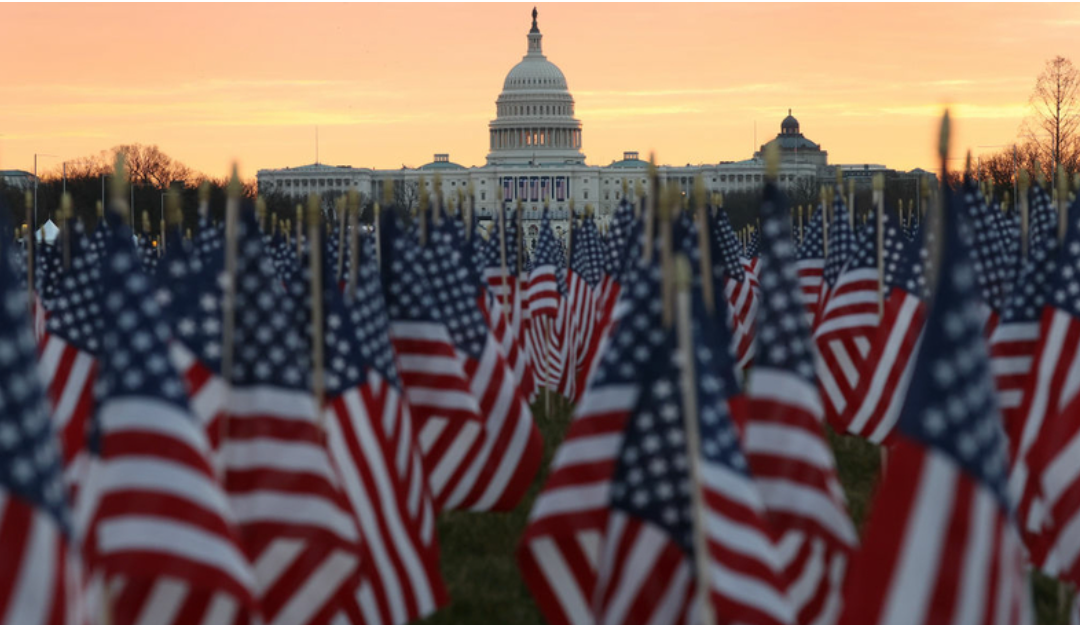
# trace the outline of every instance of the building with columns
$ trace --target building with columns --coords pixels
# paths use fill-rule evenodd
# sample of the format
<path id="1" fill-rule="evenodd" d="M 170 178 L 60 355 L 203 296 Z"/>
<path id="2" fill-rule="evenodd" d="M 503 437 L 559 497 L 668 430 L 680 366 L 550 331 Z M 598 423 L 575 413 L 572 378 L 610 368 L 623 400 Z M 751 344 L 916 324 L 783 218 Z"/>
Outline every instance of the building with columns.
<path id="1" fill-rule="evenodd" d="M 482 220 L 493 216 L 501 190 L 504 205 L 513 206 L 520 201 L 524 209 L 525 235 L 531 245 L 537 234 L 544 203 L 548 203 L 556 230 L 563 233 L 572 200 L 577 212 L 590 205 L 599 219 L 606 222 L 622 199 L 624 185 L 632 196 L 636 184 L 646 184 L 647 164 L 636 151 L 626 151 L 622 159 L 603 166 L 586 164 L 581 120 L 575 118 L 575 105 L 564 73 L 543 54 L 542 37 L 534 7 L 525 55 L 507 74 L 496 103 L 495 118 L 489 124 L 489 151 L 484 166 L 466 167 L 451 161 L 448 153 L 437 153 L 431 162 L 420 167 L 389 170 L 316 164 L 292 168 L 259 170 L 257 177 L 260 194 L 280 193 L 301 198 L 313 193 L 344 192 L 354 188 L 367 198 L 381 198 L 385 184 L 424 185 L 431 193 L 436 175 L 440 176 L 444 198 L 449 201 L 472 182 L 478 214 Z M 661 181 L 676 181 L 686 189 L 700 173 L 710 192 L 752 191 L 761 187 L 764 176 L 763 146 L 749 160 L 681 166 L 659 165 L 658 171 Z M 780 185 L 789 186 L 833 179 L 827 152 L 802 134 L 798 121 L 789 112 L 774 140 L 781 147 Z"/>

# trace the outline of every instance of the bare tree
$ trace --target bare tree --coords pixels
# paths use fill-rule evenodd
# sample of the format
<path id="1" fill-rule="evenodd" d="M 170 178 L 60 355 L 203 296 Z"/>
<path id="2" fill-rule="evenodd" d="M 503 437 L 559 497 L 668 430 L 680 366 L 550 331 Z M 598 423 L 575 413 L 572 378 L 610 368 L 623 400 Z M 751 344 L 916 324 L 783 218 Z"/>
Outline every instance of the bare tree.
<path id="1" fill-rule="evenodd" d="M 1043 72 L 1039 75 L 1029 102 L 1033 110 L 1031 116 L 1025 123 L 1023 132 L 1031 144 L 1037 146 L 1039 160 L 1049 166 L 1051 172 L 1059 163 L 1071 172 L 1077 171 L 1080 164 L 1080 106 L 1080 71 L 1066 57 L 1058 56 L 1046 62 Z"/>
<path id="2" fill-rule="evenodd" d="M 113 147 L 112 152 L 112 157 L 119 153 L 124 154 L 129 173 L 129 178 L 132 183 L 152 185 L 159 188 L 165 188 L 172 182 L 178 180 L 186 180 L 193 176 L 193 171 L 182 163 L 173 159 L 162 151 L 155 145 L 147 146 L 140 144 L 130 144 Z"/>
<path id="3" fill-rule="evenodd" d="M 419 183 L 415 180 L 397 180 L 393 182 L 394 186 L 394 207 L 406 215 L 410 215 L 414 207 L 418 204 L 420 196 Z"/>
<path id="4" fill-rule="evenodd" d="M 1009 188 L 1013 185 L 1016 169 L 1021 166 L 1019 148 L 1014 156 L 1013 148 L 1009 147 L 993 153 L 988 156 L 982 156 L 979 161 L 980 177 L 991 180 L 996 188 Z"/>

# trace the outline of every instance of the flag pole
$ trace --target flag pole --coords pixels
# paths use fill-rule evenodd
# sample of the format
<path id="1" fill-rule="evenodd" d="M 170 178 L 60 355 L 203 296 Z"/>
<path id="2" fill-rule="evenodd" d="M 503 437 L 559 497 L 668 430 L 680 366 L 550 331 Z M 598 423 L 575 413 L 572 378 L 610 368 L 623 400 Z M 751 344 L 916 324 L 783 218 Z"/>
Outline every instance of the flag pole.
<path id="1" fill-rule="evenodd" d="M 303 232 L 304 216 L 304 212 L 302 204 L 296 204 L 296 221 L 295 225 L 296 247 L 296 253 L 298 261 L 302 256 Z"/>
<path id="2" fill-rule="evenodd" d="M 1029 227 L 1029 212 L 1028 189 L 1030 185 L 1030 178 L 1027 170 L 1019 170 L 1018 181 L 1018 198 L 1020 213 L 1021 258 L 1026 260 L 1029 253 L 1029 239 L 1028 235 Z"/>
<path id="3" fill-rule="evenodd" d="M 325 390 L 324 357 L 322 262 L 320 204 L 319 196 L 311 194 L 308 199 L 307 215 L 308 224 L 309 259 L 311 275 L 311 295 L 312 335 L 311 355 L 312 359 L 312 388 L 315 400 L 320 428 L 324 427 L 324 414 L 323 407 Z"/>
<path id="4" fill-rule="evenodd" d="M 878 283 L 877 293 L 878 299 L 878 309 L 879 319 L 883 315 L 884 305 L 884 252 L 883 248 L 884 242 L 884 186 L 885 182 L 883 174 L 876 174 L 873 179 L 873 203 L 876 214 L 876 239 L 877 251 L 876 256 Z"/>
<path id="5" fill-rule="evenodd" d="M 830 211 L 832 202 L 826 185 L 822 185 L 820 196 L 822 207 L 822 228 L 823 250 L 823 257 L 827 257 L 828 253 L 828 238 Z"/>
<path id="6" fill-rule="evenodd" d="M 350 260 L 349 273 L 346 294 L 346 301 L 351 304 L 355 301 L 358 278 L 359 260 L 359 215 L 361 199 L 359 192 L 355 189 L 349 189 L 346 204 L 348 215 L 349 245 Z"/>
<path id="7" fill-rule="evenodd" d="M 715 312 L 714 287 L 712 272 L 711 245 L 711 228 L 706 207 L 706 190 L 703 176 L 700 174 L 694 178 L 693 195 L 698 223 L 698 241 L 700 253 L 700 268 L 702 284 L 702 293 L 705 309 L 711 317 Z"/>
<path id="8" fill-rule="evenodd" d="M 652 257 L 655 232 L 654 229 L 658 206 L 659 185 L 658 174 L 655 162 L 655 153 L 650 153 L 648 171 L 649 189 L 647 193 L 647 202 L 642 213 L 645 221 L 643 231 L 645 239 L 643 243 L 643 259 L 646 263 L 651 262 Z"/>
<path id="9" fill-rule="evenodd" d="M 855 223 L 855 211 L 856 207 L 855 200 L 855 180 L 853 178 L 848 180 L 848 200 L 849 220 L 849 224 L 853 230 L 854 229 Z"/>
<path id="10" fill-rule="evenodd" d="M 233 370 L 236 299 L 237 265 L 237 243 L 238 218 L 241 189 L 238 174 L 238 167 L 234 162 L 231 177 L 226 190 L 225 220 L 224 261 L 225 280 L 223 282 L 222 316 L 221 374 L 228 392 L 233 387 Z M 224 410 L 219 419 L 219 446 L 223 444 L 228 431 L 229 410 Z M 219 453 L 217 462 L 220 477 L 224 471 L 224 461 Z"/>
<path id="11" fill-rule="evenodd" d="M 62 239 L 63 249 L 63 265 L 66 270 L 70 267 L 71 255 L 71 248 L 70 221 L 73 217 L 73 202 L 70 194 L 65 192 L 62 196 L 61 201 Z"/>
<path id="12" fill-rule="evenodd" d="M 1067 176 L 1062 165 L 1058 163 L 1056 174 L 1056 186 L 1058 207 L 1058 233 L 1059 243 L 1064 241 L 1067 232 L 1068 216 L 1068 201 L 1069 189 Z"/>
<path id="13" fill-rule="evenodd" d="M 701 471 L 701 441 L 698 418 L 698 405 L 693 338 L 692 333 L 690 289 L 691 277 L 690 263 L 685 256 L 680 254 L 677 260 L 675 269 L 677 286 L 677 341 L 682 363 L 681 374 L 681 388 L 688 460 L 689 458 L 693 520 L 693 529 L 696 593 L 703 625 L 715 625 L 716 618 L 710 598 L 709 587 L 710 572 L 706 534 Z"/>
<path id="14" fill-rule="evenodd" d="M 468 184 L 467 193 L 467 202 L 463 201 L 461 206 L 463 219 L 465 226 L 465 241 L 471 241 L 473 224 L 472 224 L 475 207 L 475 186 L 471 179 Z M 498 186 L 500 196 L 502 186 Z"/>

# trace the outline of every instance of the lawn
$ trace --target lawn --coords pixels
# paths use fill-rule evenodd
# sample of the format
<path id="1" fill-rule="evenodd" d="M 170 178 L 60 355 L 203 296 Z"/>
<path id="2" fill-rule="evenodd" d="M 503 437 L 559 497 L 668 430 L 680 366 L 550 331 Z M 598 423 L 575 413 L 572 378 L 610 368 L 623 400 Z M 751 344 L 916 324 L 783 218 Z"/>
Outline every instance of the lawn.
<path id="1" fill-rule="evenodd" d="M 525 625 L 544 625 L 544 621 L 520 577 L 514 557 L 517 542 L 524 529 L 534 499 L 547 475 L 546 469 L 570 422 L 572 408 L 560 398 L 553 396 L 551 416 L 545 418 L 542 400 L 534 406 L 533 411 L 544 438 L 545 450 L 542 468 L 524 501 L 511 513 L 474 513 L 450 512 L 442 514 L 439 523 L 443 574 L 451 594 L 451 605 L 423 622 L 428 625 L 504 624 Z M 880 464 L 879 448 L 857 438 L 836 436 L 830 432 L 829 438 L 835 452 L 840 477 L 845 489 L 852 518 L 860 527 L 868 511 Z M 1058 583 L 1048 578 L 1036 576 L 1034 582 L 1036 615 L 1038 625 L 1067 625 L 1067 615 L 1059 608 Z"/>

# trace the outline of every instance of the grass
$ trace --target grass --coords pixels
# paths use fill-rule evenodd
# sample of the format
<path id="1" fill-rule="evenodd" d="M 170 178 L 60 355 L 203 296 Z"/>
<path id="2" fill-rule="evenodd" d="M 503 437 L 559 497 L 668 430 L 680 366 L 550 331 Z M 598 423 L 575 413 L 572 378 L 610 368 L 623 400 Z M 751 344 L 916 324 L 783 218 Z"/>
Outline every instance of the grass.
<path id="1" fill-rule="evenodd" d="M 521 578 L 515 560 L 515 551 L 535 498 L 547 476 L 547 468 L 571 421 L 571 407 L 560 398 L 553 396 L 551 415 L 545 418 L 542 401 L 533 406 L 533 412 L 544 439 L 544 458 L 542 467 L 521 504 L 510 513 L 482 513 L 448 512 L 441 515 L 439 522 L 442 569 L 451 597 L 450 605 L 424 621 L 425 625 L 460 625 L 480 623 L 527 625 L 545 625 L 544 620 Z M 861 439 L 837 435 L 830 431 L 828 437 L 836 457 L 839 475 L 847 496 L 849 510 L 857 526 L 861 528 L 869 508 L 879 474 L 880 454 L 879 448 Z M 1037 625 L 1067 625 L 1069 616 L 1059 608 L 1059 583 L 1037 573 L 1033 578 L 1033 596 Z"/>

